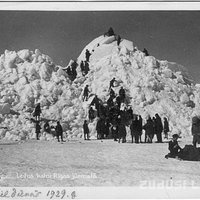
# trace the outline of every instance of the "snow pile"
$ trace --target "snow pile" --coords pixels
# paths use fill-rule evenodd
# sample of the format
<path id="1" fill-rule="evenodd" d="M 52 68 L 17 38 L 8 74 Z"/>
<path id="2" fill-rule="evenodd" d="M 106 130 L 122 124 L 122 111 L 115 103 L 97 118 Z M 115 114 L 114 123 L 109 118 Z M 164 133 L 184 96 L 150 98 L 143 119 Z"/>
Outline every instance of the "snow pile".
<path id="1" fill-rule="evenodd" d="M 92 94 L 96 94 L 104 103 L 109 97 L 108 89 L 110 80 L 115 77 L 117 81 L 114 88 L 116 95 L 122 85 L 126 91 L 127 101 L 132 107 L 135 114 L 140 114 L 145 120 L 148 115 L 153 116 L 158 112 L 162 118 L 165 117 L 169 118 L 170 130 L 173 132 L 179 133 L 185 136 L 190 134 L 191 118 L 194 114 L 197 114 L 200 107 L 200 86 L 193 83 L 186 69 L 175 63 L 158 60 L 152 56 L 146 56 L 132 44 L 133 42 L 123 39 L 118 47 L 115 36 L 100 36 L 94 40 L 84 48 L 77 60 L 78 65 L 77 70 L 77 77 L 72 83 L 61 66 L 55 65 L 50 57 L 43 54 L 37 49 L 34 52 L 26 49 L 16 52 L 7 50 L 0 56 L 0 106 L 1 122 L 0 137 L 3 138 L 17 140 L 35 138 L 35 125 L 30 119 L 36 103 L 40 103 L 42 110 L 42 118 L 54 121 L 49 125 L 54 125 L 56 120 L 61 121 L 66 138 L 81 138 L 83 134 L 82 126 L 84 121 L 87 117 L 91 99 L 87 102 L 82 102 L 82 97 L 83 89 L 87 83 Z M 85 60 L 85 52 L 87 48 L 91 53 L 89 65 L 90 72 L 83 78 L 80 68 L 80 62 Z M 95 128 L 97 119 L 88 125 L 93 139 L 97 136 Z M 51 136 L 43 134 L 40 138 L 51 140 Z"/>

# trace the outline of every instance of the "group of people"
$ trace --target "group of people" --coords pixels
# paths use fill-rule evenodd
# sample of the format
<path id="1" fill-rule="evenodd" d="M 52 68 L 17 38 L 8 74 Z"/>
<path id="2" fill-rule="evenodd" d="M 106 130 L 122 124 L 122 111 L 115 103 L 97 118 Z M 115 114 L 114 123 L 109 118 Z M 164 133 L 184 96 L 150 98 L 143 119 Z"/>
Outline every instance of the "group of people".
<path id="1" fill-rule="evenodd" d="M 61 141 L 64 142 L 63 137 L 63 129 L 59 121 L 57 121 L 57 125 L 54 127 L 55 126 L 50 126 L 48 120 L 46 120 L 46 121 L 43 128 L 44 132 L 51 134 L 52 134 L 57 137 L 58 142 L 60 142 L 60 137 L 61 139 Z M 35 118 L 36 119 L 31 121 L 34 121 L 36 125 L 35 124 L 36 139 L 39 140 L 39 135 L 40 137 L 42 126 L 41 128 L 40 121 L 41 123 L 41 118 L 40 116 L 42 112 L 41 110 L 40 103 L 38 103 L 33 113 L 33 115 Z M 56 130 L 55 131 L 55 134 L 53 134 L 52 129 Z"/>

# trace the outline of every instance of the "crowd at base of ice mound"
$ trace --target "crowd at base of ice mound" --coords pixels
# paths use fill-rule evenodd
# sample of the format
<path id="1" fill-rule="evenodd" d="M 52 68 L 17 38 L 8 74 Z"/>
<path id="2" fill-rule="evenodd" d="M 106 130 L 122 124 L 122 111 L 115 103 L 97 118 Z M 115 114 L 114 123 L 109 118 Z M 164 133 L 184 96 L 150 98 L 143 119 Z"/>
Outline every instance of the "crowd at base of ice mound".
<path id="1" fill-rule="evenodd" d="M 68 138 L 83 138 L 83 121 L 88 118 L 88 111 L 90 104 L 86 102 L 82 102 L 83 89 L 87 83 L 89 86 L 90 94 L 96 94 L 104 104 L 109 97 L 108 89 L 110 80 L 115 76 L 116 80 L 114 90 L 117 94 L 121 85 L 124 87 L 129 104 L 133 107 L 134 114 L 140 114 L 145 121 L 150 114 L 151 117 L 158 113 L 162 118 L 165 117 L 169 120 L 170 132 L 179 134 L 183 137 L 190 134 L 192 116 L 198 113 L 200 106 L 200 87 L 192 82 L 186 70 L 177 64 L 158 60 L 152 56 L 147 56 L 133 45 L 133 42 L 123 39 L 118 46 L 115 36 L 100 36 L 87 45 L 83 50 L 77 60 L 77 78 L 72 82 L 61 66 L 55 65 L 50 57 L 41 53 L 37 48 L 34 52 L 26 49 L 16 52 L 7 50 L 0 57 L 0 107 L 1 121 L 0 138 L 18 140 L 35 138 L 35 124 L 31 122 L 32 113 L 35 107 L 36 103 L 40 103 L 42 110 L 42 117 L 49 120 L 54 120 L 52 124 L 58 119 L 61 123 L 64 130 L 64 134 Z M 85 52 L 87 48 L 91 54 L 89 64 L 90 70 L 86 76 L 83 76 L 80 69 L 80 62 L 85 60 Z M 96 139 L 96 124 L 97 118 L 91 123 L 89 123 L 90 137 Z M 53 139 L 48 134 L 42 139 Z"/>

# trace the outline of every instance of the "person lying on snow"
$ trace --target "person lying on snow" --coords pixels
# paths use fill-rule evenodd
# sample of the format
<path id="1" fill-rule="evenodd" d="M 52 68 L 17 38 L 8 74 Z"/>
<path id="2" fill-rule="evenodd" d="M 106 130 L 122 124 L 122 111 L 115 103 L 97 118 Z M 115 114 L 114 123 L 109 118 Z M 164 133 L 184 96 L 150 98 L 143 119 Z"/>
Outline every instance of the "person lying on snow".
<path id="1" fill-rule="evenodd" d="M 171 141 L 169 143 L 169 148 L 168 148 L 170 152 L 171 153 L 169 153 L 164 157 L 168 159 L 169 158 L 179 158 L 180 153 L 182 152 L 182 148 L 178 145 L 178 141 L 177 141 L 179 137 L 178 134 L 175 134 L 171 137 L 173 137 Z"/>

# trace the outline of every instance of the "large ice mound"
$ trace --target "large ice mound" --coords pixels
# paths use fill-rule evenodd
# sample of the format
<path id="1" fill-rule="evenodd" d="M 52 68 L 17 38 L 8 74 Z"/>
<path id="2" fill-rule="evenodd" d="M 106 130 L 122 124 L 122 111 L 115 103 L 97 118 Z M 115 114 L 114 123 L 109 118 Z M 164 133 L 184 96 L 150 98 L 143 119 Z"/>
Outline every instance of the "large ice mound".
<path id="1" fill-rule="evenodd" d="M 78 65 L 77 70 L 77 78 L 72 82 L 69 78 L 63 67 L 56 65 L 50 57 L 44 54 L 39 50 L 32 51 L 25 49 L 17 52 L 6 50 L 0 57 L 0 118 L 1 122 L 0 137 L 8 139 L 18 140 L 35 138 L 35 134 L 34 123 L 30 120 L 36 103 L 40 103 L 42 110 L 42 118 L 52 120 L 52 125 L 56 120 L 60 120 L 67 138 L 81 138 L 83 134 L 82 126 L 84 121 L 88 116 L 89 102 L 82 102 L 83 89 L 87 83 L 91 94 L 97 94 L 100 99 L 105 103 L 109 96 L 108 88 L 110 80 L 115 77 L 117 81 L 114 89 L 117 94 L 121 85 L 125 88 L 127 96 L 135 114 L 140 114 L 145 120 L 148 115 L 153 116 L 158 113 L 163 117 L 168 117 L 171 132 L 179 133 L 185 136 L 190 134 L 191 118 L 194 114 L 198 113 L 200 102 L 200 89 L 199 85 L 195 85 L 185 68 L 175 63 L 165 61 L 161 61 L 152 56 L 145 56 L 145 54 L 134 46 L 132 41 L 123 39 L 118 47 L 115 36 L 100 36 L 87 45 L 83 50 L 77 60 Z M 80 72 L 80 62 L 85 60 L 85 52 L 87 48 L 91 53 L 89 65 L 90 71 L 84 78 Z M 95 139 L 96 135 L 95 127 L 96 125 L 96 119 L 89 125 L 91 137 Z"/>

